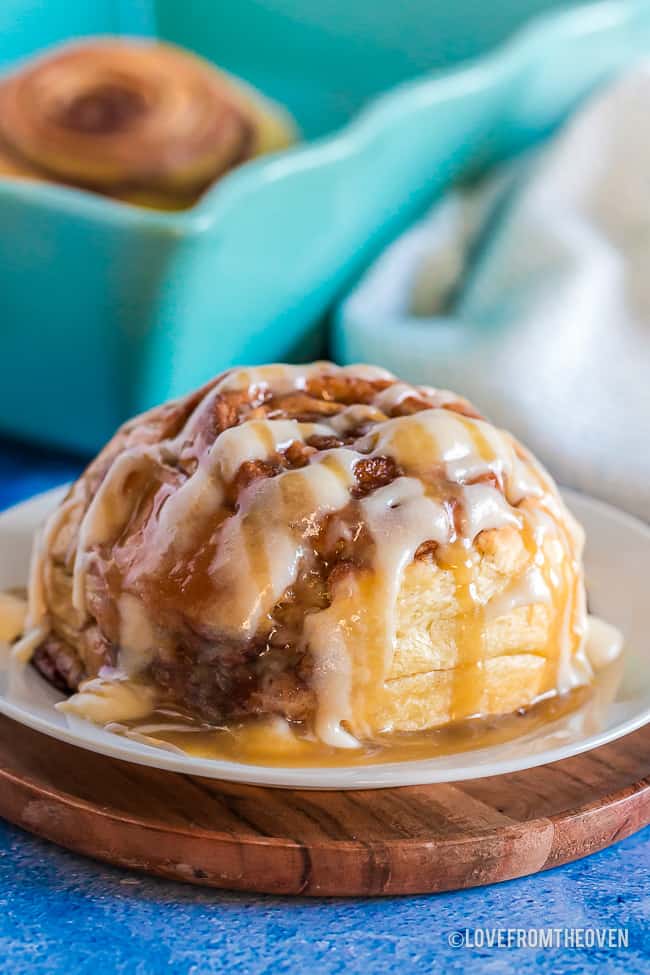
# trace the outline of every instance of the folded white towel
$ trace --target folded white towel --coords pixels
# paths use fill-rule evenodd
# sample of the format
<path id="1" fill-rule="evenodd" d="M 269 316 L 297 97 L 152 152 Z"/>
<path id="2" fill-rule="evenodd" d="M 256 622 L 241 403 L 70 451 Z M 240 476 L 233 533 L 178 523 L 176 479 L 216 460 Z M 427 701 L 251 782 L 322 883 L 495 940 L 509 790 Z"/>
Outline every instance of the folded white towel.
<path id="1" fill-rule="evenodd" d="M 427 218 L 390 246 L 339 309 L 336 326 L 336 354 L 344 361 L 374 360 L 410 380 L 453 388 L 471 398 L 493 421 L 510 428 L 539 455 L 560 481 L 607 500 L 650 520 L 650 115 L 650 65 L 643 65 L 592 98 L 523 172 L 510 169 L 472 192 L 452 191 Z"/>

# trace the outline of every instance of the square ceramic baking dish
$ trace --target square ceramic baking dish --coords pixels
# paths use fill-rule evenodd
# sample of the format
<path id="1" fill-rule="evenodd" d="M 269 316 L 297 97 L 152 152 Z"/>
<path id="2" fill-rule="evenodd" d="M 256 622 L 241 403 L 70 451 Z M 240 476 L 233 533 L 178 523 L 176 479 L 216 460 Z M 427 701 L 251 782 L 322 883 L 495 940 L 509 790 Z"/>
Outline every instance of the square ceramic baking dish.
<path id="1" fill-rule="evenodd" d="M 431 38 L 451 43 L 468 33 L 459 21 L 444 24 L 423 0 L 393 6 L 368 0 L 327 4 L 328 24 L 306 0 L 159 1 L 156 5 L 22 0 L 3 0 L 0 16 L 0 61 L 4 66 L 60 38 L 93 33 L 155 33 L 201 52 L 256 84 L 294 111 L 307 136 L 322 136 L 288 152 L 249 163 L 222 180 L 192 210 L 169 214 L 131 207 L 84 192 L 45 184 L 0 181 L 0 430 L 81 449 L 95 449 L 126 416 L 187 390 L 232 363 L 313 357 L 322 351 L 322 315 L 340 288 L 445 185 L 467 169 L 513 153 L 547 134 L 600 79 L 650 49 L 650 9 L 646 3 L 598 4 L 552 17 L 525 31 L 495 54 L 455 71 L 396 86 L 359 113 L 356 107 L 375 92 L 445 57 Z M 326 28 L 336 21 L 345 31 Z"/>

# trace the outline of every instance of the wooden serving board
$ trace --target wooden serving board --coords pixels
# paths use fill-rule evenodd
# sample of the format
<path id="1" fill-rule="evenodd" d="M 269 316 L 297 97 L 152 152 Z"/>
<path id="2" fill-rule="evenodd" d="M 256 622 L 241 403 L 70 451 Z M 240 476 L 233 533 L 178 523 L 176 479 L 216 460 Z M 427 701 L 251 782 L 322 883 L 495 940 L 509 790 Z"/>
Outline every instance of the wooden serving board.
<path id="1" fill-rule="evenodd" d="M 278 894 L 331 895 L 411 894 L 456 889 L 501 881 L 547 869 L 598 851 L 650 823 L 650 726 L 587 754 L 527 771 L 460 783 L 351 792 L 300 791 L 244 786 L 151 769 L 105 757 L 56 741 L 0 716 L 0 816 L 74 851 L 118 865 L 201 885 Z"/>

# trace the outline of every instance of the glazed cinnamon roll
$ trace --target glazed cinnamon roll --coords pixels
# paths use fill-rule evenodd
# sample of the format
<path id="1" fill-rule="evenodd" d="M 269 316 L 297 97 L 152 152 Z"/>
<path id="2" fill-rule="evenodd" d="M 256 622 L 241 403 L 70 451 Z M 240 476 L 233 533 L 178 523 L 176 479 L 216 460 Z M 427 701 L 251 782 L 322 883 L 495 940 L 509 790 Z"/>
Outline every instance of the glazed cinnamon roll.
<path id="1" fill-rule="evenodd" d="M 123 721 L 169 706 L 210 725 L 272 715 L 300 724 L 326 746 L 352 746 L 379 733 L 431 729 L 479 715 L 506 714 L 590 681 L 580 528 L 565 507 L 550 476 L 513 437 L 482 419 L 467 401 L 452 393 L 404 383 L 380 368 L 318 364 L 231 370 L 188 397 L 162 406 L 126 424 L 87 469 L 43 529 L 35 548 L 29 594 L 29 627 L 17 650 L 58 687 L 74 693 L 65 707 L 100 722 Z"/>
<path id="2" fill-rule="evenodd" d="M 0 83 L 0 174 L 58 181 L 147 206 L 173 208 L 191 205 L 210 184 L 241 162 L 263 153 L 284 147 L 292 141 L 292 127 L 285 116 L 260 97 L 194 55 L 166 44 L 106 39 L 63 48 L 24 67 Z"/>

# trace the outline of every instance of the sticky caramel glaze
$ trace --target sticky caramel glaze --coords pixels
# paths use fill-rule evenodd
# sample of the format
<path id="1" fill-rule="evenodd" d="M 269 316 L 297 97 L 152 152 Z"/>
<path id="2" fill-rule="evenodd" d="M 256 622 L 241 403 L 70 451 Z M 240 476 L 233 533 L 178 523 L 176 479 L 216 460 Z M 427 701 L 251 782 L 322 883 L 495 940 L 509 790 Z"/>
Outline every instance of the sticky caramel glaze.
<path id="1" fill-rule="evenodd" d="M 565 692 L 590 680 L 591 669 L 584 652 L 585 614 L 581 561 L 582 536 L 547 474 L 508 434 L 489 425 L 466 402 L 450 393 L 401 383 L 384 370 L 319 363 L 303 367 L 273 366 L 228 372 L 192 396 L 129 423 L 98 457 L 48 524 L 36 546 L 30 588 L 29 631 L 17 653 L 29 654 L 36 633 L 51 632 L 79 655 L 86 679 L 100 678 L 103 714 L 112 689 L 128 680 L 152 686 L 160 699 L 176 701 L 211 724 L 257 714 L 277 714 L 306 723 L 326 746 L 355 747 L 378 732 L 462 721 L 495 706 L 510 711 L 550 692 Z M 430 564 L 431 582 L 452 588 L 454 659 L 413 674 L 433 695 L 446 694 L 444 707 L 405 718 L 411 698 L 399 700 L 397 615 L 404 588 L 419 562 Z M 495 666 L 486 646 L 490 623 L 520 607 L 531 613 L 540 606 L 550 619 L 543 646 L 509 648 L 499 666 L 535 673 L 535 686 L 499 699 Z M 493 554 L 523 544 L 524 557 L 503 579 Z M 94 690 L 82 690 L 66 706 L 82 714 Z"/>
<path id="2" fill-rule="evenodd" d="M 183 713 L 163 708 L 154 712 L 144 721 L 133 720 L 109 725 L 110 730 L 148 745 L 207 759 L 236 761 L 259 766 L 294 767 L 345 767 L 436 758 L 503 744 L 569 718 L 576 733 L 591 733 L 602 727 L 602 718 L 620 683 L 621 669 L 618 660 L 610 664 L 595 677 L 593 684 L 576 687 L 562 695 L 552 694 L 540 699 L 529 708 L 497 716 L 486 716 L 450 722 L 446 726 L 418 732 L 377 734 L 364 740 L 361 747 L 351 750 L 329 746 L 315 738 L 309 727 L 299 723 L 290 724 L 278 717 L 250 719 L 219 728 L 205 726 Z M 561 731 L 557 743 L 566 742 L 566 731 Z"/>

